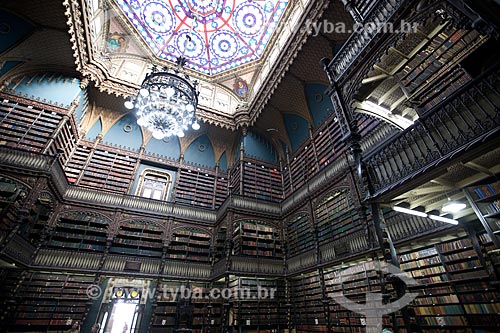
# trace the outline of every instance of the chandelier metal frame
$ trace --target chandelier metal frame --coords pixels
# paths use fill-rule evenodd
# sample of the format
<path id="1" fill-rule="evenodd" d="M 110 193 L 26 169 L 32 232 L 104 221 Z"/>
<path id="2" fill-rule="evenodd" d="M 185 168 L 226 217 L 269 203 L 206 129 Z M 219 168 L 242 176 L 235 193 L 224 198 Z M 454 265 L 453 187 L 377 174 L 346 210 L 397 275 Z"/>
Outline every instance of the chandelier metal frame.
<path id="1" fill-rule="evenodd" d="M 180 137 L 184 137 L 184 132 L 188 130 L 190 125 L 195 131 L 200 128 L 196 118 L 196 111 L 198 103 L 198 81 L 191 82 L 189 75 L 184 73 L 181 77 L 181 70 L 185 61 L 184 56 L 179 56 L 176 69 L 169 69 L 167 66 L 160 70 L 154 65 L 151 72 L 147 74 L 136 97 L 132 100 L 127 100 L 124 105 L 129 109 L 136 109 L 137 122 L 139 126 L 144 127 L 151 131 L 154 138 L 160 140 L 168 136 L 176 135 Z"/>

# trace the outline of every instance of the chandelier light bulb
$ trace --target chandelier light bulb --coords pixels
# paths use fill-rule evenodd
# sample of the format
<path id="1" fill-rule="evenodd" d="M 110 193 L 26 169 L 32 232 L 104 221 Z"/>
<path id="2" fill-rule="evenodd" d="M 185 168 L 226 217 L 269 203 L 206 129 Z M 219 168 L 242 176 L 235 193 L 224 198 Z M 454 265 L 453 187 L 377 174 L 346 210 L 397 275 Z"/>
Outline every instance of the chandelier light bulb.
<path id="1" fill-rule="evenodd" d="M 153 137 L 158 140 L 160 140 L 164 138 L 164 133 L 163 135 L 162 131 L 158 130 L 154 130 L 152 133 Z"/>
<path id="2" fill-rule="evenodd" d="M 192 124 L 193 131 L 194 130 L 199 130 L 200 128 L 200 127 L 199 123 L 195 122 Z"/>
<path id="3" fill-rule="evenodd" d="M 144 118 L 138 118 L 137 120 L 137 124 L 142 127 L 146 125 L 146 122 Z"/>
<path id="4" fill-rule="evenodd" d="M 177 136 L 181 138 L 185 136 L 184 132 L 181 130 L 177 133 Z"/>
<path id="5" fill-rule="evenodd" d="M 150 96 L 149 95 L 149 90 L 145 88 L 141 88 L 143 89 L 139 89 L 141 90 L 139 91 L 141 96 L 146 97 Z"/>
<path id="6" fill-rule="evenodd" d="M 165 89 L 165 92 L 168 98 L 171 98 L 175 93 L 175 92 L 174 88 L 170 87 L 169 87 Z"/>
<path id="7" fill-rule="evenodd" d="M 130 110 L 134 108 L 134 104 L 131 100 L 127 100 L 124 102 L 124 106 L 128 109 Z"/>
<path id="8" fill-rule="evenodd" d="M 194 106 L 192 104 L 188 104 L 186 107 L 186 110 L 190 112 L 194 111 Z"/>

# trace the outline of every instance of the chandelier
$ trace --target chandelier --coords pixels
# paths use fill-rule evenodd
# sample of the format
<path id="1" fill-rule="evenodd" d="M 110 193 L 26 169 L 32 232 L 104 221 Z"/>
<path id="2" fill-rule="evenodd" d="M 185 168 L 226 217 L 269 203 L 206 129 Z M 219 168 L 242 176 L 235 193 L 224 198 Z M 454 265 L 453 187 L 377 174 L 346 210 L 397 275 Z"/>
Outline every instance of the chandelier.
<path id="1" fill-rule="evenodd" d="M 134 99 L 130 99 L 125 102 L 125 107 L 129 109 L 136 109 L 137 123 L 139 126 L 144 127 L 151 131 L 154 138 L 159 140 L 174 135 L 182 138 L 190 126 L 197 131 L 200 127 L 196 120 L 195 112 L 197 107 L 198 100 L 197 81 L 190 82 L 189 75 L 181 73 L 185 60 L 182 54 L 177 60 L 177 68 L 171 69 L 164 67 L 160 70 L 157 66 L 153 66 L 152 71 L 145 78 L 138 93 Z M 191 40 L 189 35 L 186 42 Z"/>

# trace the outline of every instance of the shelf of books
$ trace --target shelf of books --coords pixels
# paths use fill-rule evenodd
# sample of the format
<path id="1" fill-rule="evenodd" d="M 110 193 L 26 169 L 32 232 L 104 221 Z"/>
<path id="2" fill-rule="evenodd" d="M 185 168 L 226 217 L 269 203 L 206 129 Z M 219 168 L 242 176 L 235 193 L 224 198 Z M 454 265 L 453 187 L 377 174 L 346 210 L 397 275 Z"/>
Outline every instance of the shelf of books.
<path id="1" fill-rule="evenodd" d="M 176 190 L 176 203 L 207 208 L 213 208 L 215 177 L 212 171 L 206 170 L 202 170 L 199 168 L 181 168 L 178 174 L 178 182 Z"/>
<path id="2" fill-rule="evenodd" d="M 406 88 L 407 92 L 411 94 L 418 93 L 423 87 L 437 84 L 437 80 L 448 72 L 452 68 L 485 41 L 486 39 L 475 30 L 456 29 L 453 25 L 445 23 L 441 28 L 437 26 L 435 32 L 427 43 L 423 50 L 416 53 L 403 69 L 400 79 L 402 83 Z M 426 102 L 431 107 L 439 102 L 439 98 L 432 100 Z M 438 89 L 442 91 L 446 91 L 443 84 L 439 83 Z M 446 96 L 445 95 L 438 97 L 442 98 Z"/>
<path id="3" fill-rule="evenodd" d="M 287 242 L 288 256 L 290 257 L 302 253 L 306 252 L 314 248 L 315 244 L 313 236 L 312 227 L 310 224 L 309 219 L 307 214 L 301 214 L 291 218 L 287 224 Z"/>
<path id="4" fill-rule="evenodd" d="M 134 171 L 137 161 L 137 157 L 125 152 L 119 152 L 116 150 L 111 150 L 103 147 L 95 149 L 89 164 L 86 167 L 80 182 L 79 185 L 91 187 L 95 189 L 98 188 L 120 193 L 127 193 Z"/>
<path id="5" fill-rule="evenodd" d="M 20 207 L 20 202 L 21 201 L 17 200 L 21 189 L 19 185 L 15 182 L 7 178 L 0 177 L 0 242 L 2 242 L 10 233 L 15 226 L 19 223 L 18 218 L 17 211 Z"/>
<path id="6" fill-rule="evenodd" d="M 225 224 L 220 226 L 216 233 L 216 237 L 214 245 L 214 252 L 212 255 L 215 261 L 217 261 L 225 257 L 226 255 L 226 247 L 227 229 L 225 225 Z"/>
<path id="7" fill-rule="evenodd" d="M 244 159 L 243 170 L 244 174 L 243 179 L 243 195 L 249 197 L 275 202 L 279 202 L 283 199 L 282 194 L 283 191 L 281 173 L 277 166 L 259 161 Z"/>
<path id="8" fill-rule="evenodd" d="M 55 155 L 59 153 L 59 159 L 62 165 L 65 165 L 70 158 L 72 153 L 75 148 L 77 142 L 78 134 L 77 130 L 77 126 L 74 122 L 74 118 L 71 118 L 62 125 L 53 142 L 50 146 L 48 153 L 51 155 Z"/>
<path id="9" fill-rule="evenodd" d="M 47 223 L 52 212 L 52 207 L 46 202 L 41 203 L 39 198 L 36 203 L 32 207 L 30 212 L 30 216 L 31 222 L 27 229 L 22 231 L 22 235 L 31 242 L 31 244 L 35 246 L 39 244 L 41 234 Z"/>
<path id="10" fill-rule="evenodd" d="M 236 161 L 232 168 L 231 167 L 230 172 L 229 187 L 228 192 L 232 194 L 240 194 L 240 190 L 241 186 L 240 182 L 241 178 L 241 167 L 239 161 Z"/>
<path id="11" fill-rule="evenodd" d="M 203 262 L 207 263 L 210 262 L 210 255 L 211 237 L 209 233 L 198 229 L 190 228 L 183 228 L 181 229 L 175 229 L 172 234 L 171 240 L 167 250 L 167 258 L 184 261 Z"/>
<path id="12" fill-rule="evenodd" d="M 215 209 L 219 208 L 221 206 L 228 196 L 228 177 L 227 173 L 219 173 L 217 177 L 216 189 L 215 194 L 216 195 L 215 200 Z"/>
<path id="13" fill-rule="evenodd" d="M 359 229 L 360 225 L 359 217 L 356 211 L 352 209 L 353 203 L 350 197 L 349 191 L 346 189 L 342 189 L 333 192 L 321 201 L 315 210 L 317 235 L 320 245 L 324 243 L 333 241 L 342 236 L 343 237 Z"/>
<path id="14" fill-rule="evenodd" d="M 307 273 L 297 277 L 291 278 L 290 288 L 291 298 L 293 300 L 292 315 L 292 324 L 297 333 L 316 332 L 327 332 L 327 320 L 325 316 L 325 308 L 323 300 L 323 294 L 319 275 L 317 271 L 311 273 Z"/>
<path id="15" fill-rule="evenodd" d="M 491 231 L 492 235 L 496 236 L 497 243 L 500 242 L 500 180 L 491 180 L 484 184 L 482 184 L 472 187 L 466 189 L 466 194 L 470 200 L 471 204 L 481 220 Z"/>
<path id="16" fill-rule="evenodd" d="M 20 287 L 18 293 L 21 299 L 18 305 L 14 320 L 16 325 L 8 332 L 44 331 L 49 332 L 64 331 L 69 329 L 74 322 L 81 322 L 85 314 L 87 303 L 89 300 L 86 291 L 89 285 L 94 284 L 94 276 L 81 274 L 68 274 L 52 272 L 31 272 Z"/>
<path id="17" fill-rule="evenodd" d="M 273 332 L 286 325 L 286 316 L 284 304 L 284 286 L 282 281 L 275 279 L 240 277 L 231 276 L 229 287 L 231 291 L 233 305 L 233 319 L 232 323 L 235 329 L 239 329 L 242 332 Z"/>
<path id="18" fill-rule="evenodd" d="M 62 114 L 56 112 L 43 109 L 32 105 L 14 102 L 4 98 L 0 105 L 0 142 L 8 146 L 36 152 L 41 152 L 47 144 L 51 136 L 56 129 L 63 116 Z"/>
<path id="19" fill-rule="evenodd" d="M 2 300 L 0 300 L 0 316 L 3 320 L 2 326 L 7 329 L 9 327 L 13 326 L 14 322 L 13 318 L 17 308 L 17 304 L 14 300 L 17 294 L 19 288 L 23 280 L 26 275 L 25 271 L 18 269 L 14 267 L 5 267 L 0 270 L 0 279 L 2 282 L 0 285 L 0 293 L 2 296 Z"/>
<path id="20" fill-rule="evenodd" d="M 471 76 L 461 67 L 456 67 L 451 70 L 446 72 L 434 85 L 430 86 L 426 89 L 419 93 L 419 96 L 422 96 L 421 107 L 424 112 L 429 110 L 436 105 L 458 90 L 470 81 L 472 80 Z"/>
<path id="21" fill-rule="evenodd" d="M 48 240 L 47 247 L 51 248 L 78 251 L 104 252 L 106 243 L 107 236 L 108 220 L 98 215 L 88 213 L 72 212 L 62 215 Z"/>
<path id="22" fill-rule="evenodd" d="M 381 121 L 379 119 L 372 117 L 359 113 L 357 113 L 356 116 L 358 129 L 358 133 L 359 133 L 361 137 L 364 137 L 371 133 L 376 127 L 380 125 Z M 343 147 L 345 148 L 345 144 Z"/>
<path id="23" fill-rule="evenodd" d="M 313 137 L 315 144 L 320 169 L 324 168 L 336 160 L 342 157 L 343 152 L 345 148 L 345 144 L 342 140 L 342 134 L 337 122 L 337 118 L 332 114 L 322 126 L 315 130 Z"/>
<path id="24" fill-rule="evenodd" d="M 397 298 L 391 284 L 385 283 L 387 274 L 380 270 L 379 262 L 368 259 L 363 259 L 360 261 L 354 262 L 348 266 L 335 266 L 324 269 L 325 290 L 326 296 L 329 301 L 329 322 L 332 332 L 365 332 L 366 328 L 366 317 L 345 308 L 342 304 L 347 301 L 364 304 L 368 293 L 377 293 L 382 294 L 382 298 L 384 302 L 389 303 Z M 383 326 L 393 331 L 393 324 L 389 315 L 383 315 Z"/>
<path id="25" fill-rule="evenodd" d="M 121 223 L 110 247 L 110 253 L 123 254 L 135 256 L 143 256 L 161 258 L 163 249 L 163 242 L 164 236 L 163 229 L 161 226 L 151 223 L 140 221 L 130 221 Z"/>
<path id="26" fill-rule="evenodd" d="M 171 333 L 182 330 L 188 330 L 193 333 L 200 333 L 209 331 L 216 333 L 221 331 L 222 305 L 223 299 L 219 293 L 213 291 L 215 287 L 218 291 L 222 291 L 223 283 L 218 282 L 210 283 L 173 281 L 163 280 L 160 284 L 156 296 L 156 306 L 154 309 L 152 321 L 150 329 L 152 333 Z M 186 316 L 181 314 L 186 313 Z"/>
<path id="27" fill-rule="evenodd" d="M 64 167 L 67 179 L 70 184 L 75 184 L 78 179 L 79 179 L 80 175 L 83 171 L 85 165 L 88 158 L 91 153 L 91 148 L 85 144 L 79 143 L 74 149 L 69 159 L 66 163 Z"/>
<path id="28" fill-rule="evenodd" d="M 173 333 L 176 328 L 176 320 L 177 302 L 182 289 L 181 289 L 184 284 L 179 281 L 172 281 L 162 280 L 160 283 L 156 292 L 156 307 L 154 308 L 153 317 L 150 329 L 151 333 Z"/>
<path id="29" fill-rule="evenodd" d="M 433 245 L 422 246 L 412 251 L 400 254 L 401 269 L 409 273 L 416 281 L 418 285 L 409 287 L 411 292 L 418 292 L 419 296 L 415 299 L 413 307 L 419 324 L 426 332 L 443 329 L 450 331 L 460 331 L 466 328 L 488 332 L 498 331 L 500 320 L 498 316 L 500 309 L 500 295 L 498 291 L 488 287 L 488 273 L 482 265 L 470 239 L 465 237 L 458 238 Z"/>
<path id="30" fill-rule="evenodd" d="M 242 221 L 235 221 L 233 229 L 234 253 L 236 255 L 244 255 L 260 257 L 267 257 L 278 258 L 282 257 L 281 240 L 279 229 L 264 224 L 257 220 L 244 220 Z"/>
<path id="31" fill-rule="evenodd" d="M 283 188 L 284 197 L 286 198 L 293 193 L 292 188 L 292 183 L 290 177 L 290 171 L 288 166 L 286 165 L 282 166 Z"/>
<path id="32" fill-rule="evenodd" d="M 290 165 L 288 166 L 290 171 L 292 182 L 296 190 L 317 173 L 316 161 L 316 157 L 314 154 L 314 150 L 311 144 L 310 139 L 307 139 L 293 154 L 290 158 Z"/>
<path id="33" fill-rule="evenodd" d="M 192 296 L 191 300 L 193 305 L 193 312 L 192 333 L 199 333 L 206 332 L 209 328 L 212 333 L 217 331 L 216 326 L 220 328 L 221 324 L 222 304 L 223 301 L 220 295 L 214 292 L 214 289 L 221 290 L 222 285 L 218 283 L 217 287 L 208 283 L 192 283 L 190 287 L 191 287 Z"/>

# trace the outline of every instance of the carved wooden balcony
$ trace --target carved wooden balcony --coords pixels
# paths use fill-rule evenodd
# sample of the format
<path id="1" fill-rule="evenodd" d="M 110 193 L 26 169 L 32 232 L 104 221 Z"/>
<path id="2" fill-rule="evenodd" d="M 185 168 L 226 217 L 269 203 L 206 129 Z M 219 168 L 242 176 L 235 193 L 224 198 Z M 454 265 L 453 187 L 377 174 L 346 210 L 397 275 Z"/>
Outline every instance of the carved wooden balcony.
<path id="1" fill-rule="evenodd" d="M 368 29 L 361 32 L 353 33 L 329 64 L 329 67 L 334 75 L 333 80 L 339 81 L 360 55 L 371 42 L 377 34 L 376 28 L 368 32 Z M 402 6 L 407 1 L 397 0 L 379 0 L 375 5 L 365 8 L 367 10 L 362 14 L 366 14 L 366 17 L 362 17 L 363 22 L 373 22 L 378 26 L 386 22 L 389 22 L 393 16 Z M 359 3 L 368 3 L 367 1 Z"/>
<path id="2" fill-rule="evenodd" d="M 363 159 L 370 176 L 374 191 L 371 196 L 378 196 L 406 182 L 431 169 L 443 164 L 476 147 L 498 137 L 500 129 L 500 84 L 499 71 L 498 66 L 470 82 L 445 100 L 430 110 L 411 126 L 370 153 Z"/>

